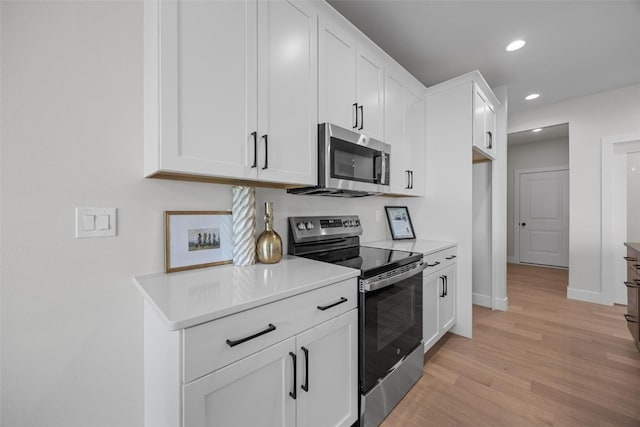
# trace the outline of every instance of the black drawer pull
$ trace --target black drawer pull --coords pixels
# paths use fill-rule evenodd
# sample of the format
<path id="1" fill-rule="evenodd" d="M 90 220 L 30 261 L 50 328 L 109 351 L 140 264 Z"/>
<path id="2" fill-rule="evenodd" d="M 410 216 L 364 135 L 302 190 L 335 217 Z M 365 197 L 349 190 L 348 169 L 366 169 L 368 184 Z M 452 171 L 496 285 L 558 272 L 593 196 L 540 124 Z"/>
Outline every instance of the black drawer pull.
<path id="1" fill-rule="evenodd" d="M 297 358 L 295 353 L 291 352 L 289 352 L 290 357 L 291 356 L 293 364 L 293 387 L 291 392 L 289 392 L 289 396 L 293 398 L 295 400 L 297 397 L 297 389 L 296 391 L 297 383 Z"/>
<path id="2" fill-rule="evenodd" d="M 276 330 L 276 328 L 273 324 L 269 324 L 267 328 L 250 336 L 249 336 L 235 340 L 226 339 L 226 343 L 231 347 L 235 346 L 263 335 Z"/>
<path id="3" fill-rule="evenodd" d="M 631 288 L 638 288 L 639 286 L 638 279 L 635 279 L 636 283 L 630 282 L 625 281 L 624 283 L 626 287 Z"/>
<path id="4" fill-rule="evenodd" d="M 344 297 L 341 297 L 339 301 L 323 306 L 317 306 L 317 309 L 324 311 L 328 309 L 336 306 L 343 303 L 348 301 L 348 299 Z"/>
<path id="5" fill-rule="evenodd" d="M 310 391 L 309 390 L 309 352 L 307 348 L 303 347 L 301 347 L 302 352 L 303 351 L 305 358 L 305 383 L 300 387 L 306 392 Z"/>
<path id="6" fill-rule="evenodd" d="M 444 258 L 447 260 L 455 259 L 456 257 L 456 255 L 451 255 L 451 256 Z"/>
<path id="7" fill-rule="evenodd" d="M 441 263 L 438 261 L 434 262 L 436 263 L 430 264 L 427 263 L 427 267 L 433 267 L 438 265 Z"/>
<path id="8" fill-rule="evenodd" d="M 624 316 L 627 322 L 632 323 L 638 323 L 638 321 L 636 320 L 634 320 L 633 316 L 632 316 L 628 314 L 624 314 Z"/>
<path id="9" fill-rule="evenodd" d="M 637 261 L 637 258 L 626 256 L 623 258 L 627 261 L 633 262 Z"/>

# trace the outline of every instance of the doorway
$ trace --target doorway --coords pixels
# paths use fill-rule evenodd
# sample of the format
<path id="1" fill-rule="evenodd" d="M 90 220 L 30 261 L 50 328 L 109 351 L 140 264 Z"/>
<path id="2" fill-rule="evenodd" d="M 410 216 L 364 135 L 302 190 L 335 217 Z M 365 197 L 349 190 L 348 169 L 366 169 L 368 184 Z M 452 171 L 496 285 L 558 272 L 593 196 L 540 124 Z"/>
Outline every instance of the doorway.
<path id="1" fill-rule="evenodd" d="M 516 212 L 515 217 L 517 230 L 513 230 L 518 242 L 518 258 L 520 263 L 534 264 L 568 268 L 569 264 L 569 174 L 568 167 L 561 168 L 548 168 L 532 170 L 516 170 L 517 180 L 515 191 Z"/>
<path id="2" fill-rule="evenodd" d="M 630 134 L 602 138 L 602 197 L 601 210 L 602 225 L 601 260 L 602 270 L 601 283 L 602 288 L 601 303 L 610 305 L 615 303 L 626 304 L 626 290 L 623 283 L 626 277 L 626 263 L 623 258 L 626 254 L 623 242 L 628 240 L 627 231 L 627 159 L 629 153 L 640 151 L 640 134 Z"/>

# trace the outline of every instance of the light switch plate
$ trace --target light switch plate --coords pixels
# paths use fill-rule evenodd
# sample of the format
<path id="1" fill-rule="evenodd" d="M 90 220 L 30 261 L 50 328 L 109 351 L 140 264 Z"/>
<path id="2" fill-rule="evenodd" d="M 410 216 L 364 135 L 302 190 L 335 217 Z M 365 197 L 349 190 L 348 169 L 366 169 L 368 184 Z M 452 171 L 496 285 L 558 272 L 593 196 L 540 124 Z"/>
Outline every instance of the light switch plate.
<path id="1" fill-rule="evenodd" d="M 116 208 L 94 208 L 78 207 L 76 210 L 76 238 L 103 237 L 116 236 Z M 89 224 L 93 225 L 93 229 L 87 229 L 92 227 Z M 88 220 L 88 218 L 93 218 L 93 220 Z"/>

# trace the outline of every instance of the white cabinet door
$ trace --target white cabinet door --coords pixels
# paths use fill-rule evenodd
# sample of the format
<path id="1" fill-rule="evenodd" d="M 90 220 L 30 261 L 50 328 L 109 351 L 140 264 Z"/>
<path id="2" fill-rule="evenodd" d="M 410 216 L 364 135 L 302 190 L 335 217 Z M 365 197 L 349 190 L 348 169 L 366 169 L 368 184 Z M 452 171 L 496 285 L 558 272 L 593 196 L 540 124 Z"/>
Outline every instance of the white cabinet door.
<path id="1" fill-rule="evenodd" d="M 491 157 L 494 158 L 496 157 L 496 145 L 495 141 L 496 129 L 496 118 L 495 107 L 488 102 L 485 109 L 485 146 Z"/>
<path id="2" fill-rule="evenodd" d="M 265 181 L 307 185 L 315 185 L 317 180 L 316 150 L 317 130 L 317 12 L 312 2 L 300 1 L 275 0 L 258 2 L 258 100 L 259 136 L 258 164 L 260 181 Z M 228 33 L 224 38 L 226 43 L 229 39 Z"/>
<path id="3" fill-rule="evenodd" d="M 409 191 L 410 185 L 410 179 L 409 160 L 407 153 L 405 126 L 405 107 L 407 104 L 407 90 L 401 78 L 387 69 L 385 76 L 385 92 L 384 101 L 385 105 L 384 126 L 384 142 L 391 145 L 391 153 L 390 160 L 391 164 L 390 189 L 390 193 L 400 194 L 404 194 Z"/>
<path id="4" fill-rule="evenodd" d="M 145 4 L 145 129 L 146 147 L 155 147 L 145 151 L 145 174 L 150 175 L 159 169 L 170 172 L 210 175 L 233 178 L 255 178 L 257 172 L 249 167 L 253 157 L 253 142 L 251 133 L 257 129 L 256 10 L 256 1 L 230 1 L 200 2 L 176 0 Z"/>
<path id="5" fill-rule="evenodd" d="M 490 159 L 495 159 L 495 107 L 491 105 L 486 95 L 474 84 L 473 87 L 474 92 L 473 99 L 473 145 L 477 150 L 481 152 Z"/>
<path id="6" fill-rule="evenodd" d="M 411 175 L 410 189 L 407 194 L 417 196 L 421 196 L 425 194 L 426 182 L 426 99 L 422 90 L 409 90 L 407 92 L 406 125 L 406 129 L 405 133 L 407 152 L 406 157 Z"/>
<path id="7" fill-rule="evenodd" d="M 357 310 L 352 310 L 296 336 L 298 353 L 298 376 L 297 425 L 307 427 L 349 427 L 356 421 L 358 412 L 357 367 L 357 337 L 358 331 Z"/>
<path id="8" fill-rule="evenodd" d="M 430 274 L 424 273 L 423 276 L 423 337 L 425 350 L 429 349 L 439 338 L 439 331 L 440 333 L 438 312 L 439 306 L 439 295 L 441 279 L 437 273 Z"/>
<path id="9" fill-rule="evenodd" d="M 438 280 L 439 315 L 439 321 L 440 333 L 444 333 L 450 329 L 455 324 L 456 314 L 456 274 L 457 264 L 455 263 L 437 272 Z"/>
<path id="10" fill-rule="evenodd" d="M 286 340 L 230 365 L 184 386 L 184 405 L 183 409 L 184 427 L 207 427 L 230 426 L 239 427 L 276 426 L 280 427 L 295 426 L 296 402 L 289 394 L 292 390 L 295 348 L 295 338 L 292 337 Z"/>
<path id="11" fill-rule="evenodd" d="M 321 16 L 319 24 L 319 88 L 318 92 L 319 100 L 319 123 L 329 122 L 348 129 L 356 129 L 356 47 L 355 40 L 340 25 Z"/>
<path id="12" fill-rule="evenodd" d="M 357 129 L 366 135 L 374 139 L 383 140 L 384 135 L 383 130 L 383 116 L 384 106 L 383 102 L 384 92 L 384 71 L 383 62 L 377 57 L 364 48 L 359 45 L 357 55 L 357 74 L 356 85 L 357 89 L 358 115 L 359 117 Z"/>

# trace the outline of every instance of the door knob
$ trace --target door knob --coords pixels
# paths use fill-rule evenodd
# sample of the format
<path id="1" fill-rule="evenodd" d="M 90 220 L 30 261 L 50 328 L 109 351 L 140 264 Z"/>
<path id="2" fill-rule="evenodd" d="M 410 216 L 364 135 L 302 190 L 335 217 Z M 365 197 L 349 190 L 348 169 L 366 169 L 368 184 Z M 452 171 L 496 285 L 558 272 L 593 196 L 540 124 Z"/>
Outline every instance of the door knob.
<path id="1" fill-rule="evenodd" d="M 521 223 L 520 225 L 523 227 L 527 226 L 526 225 L 526 223 Z"/>

